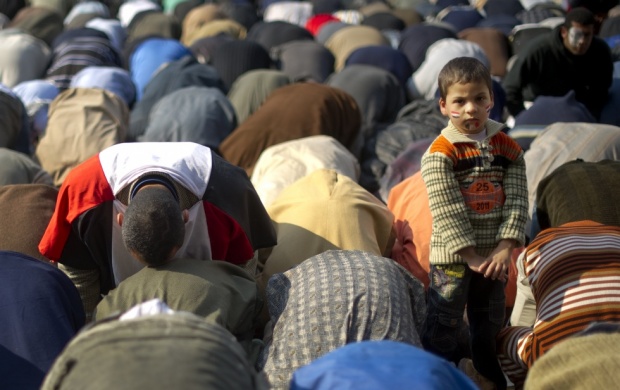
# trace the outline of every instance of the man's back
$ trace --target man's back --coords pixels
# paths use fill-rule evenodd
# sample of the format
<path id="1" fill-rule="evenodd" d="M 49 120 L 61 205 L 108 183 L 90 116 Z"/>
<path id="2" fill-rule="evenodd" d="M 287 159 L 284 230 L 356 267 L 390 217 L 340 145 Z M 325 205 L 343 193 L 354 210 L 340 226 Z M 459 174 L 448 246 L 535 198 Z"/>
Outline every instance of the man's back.
<path id="1" fill-rule="evenodd" d="M 158 297 L 175 311 L 187 311 L 206 318 L 223 326 L 240 339 L 251 339 L 254 329 L 254 319 L 261 307 L 256 284 L 250 275 L 240 267 L 221 261 L 186 259 L 179 259 L 158 267 L 147 267 L 123 281 L 98 304 L 94 319 L 99 320 L 115 313 L 126 311 L 138 304 Z"/>

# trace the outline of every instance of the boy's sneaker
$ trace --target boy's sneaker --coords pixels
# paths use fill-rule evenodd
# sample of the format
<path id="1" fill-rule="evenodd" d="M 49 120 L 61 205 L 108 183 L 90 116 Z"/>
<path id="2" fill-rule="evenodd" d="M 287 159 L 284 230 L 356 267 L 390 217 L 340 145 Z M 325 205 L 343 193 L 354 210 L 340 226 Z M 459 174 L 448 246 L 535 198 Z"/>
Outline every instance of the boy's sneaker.
<path id="1" fill-rule="evenodd" d="M 495 384 L 490 380 L 485 377 L 476 370 L 471 359 L 464 358 L 459 361 L 458 368 L 462 372 L 468 377 L 477 385 L 479 389 L 484 390 L 495 390 L 496 388 Z"/>

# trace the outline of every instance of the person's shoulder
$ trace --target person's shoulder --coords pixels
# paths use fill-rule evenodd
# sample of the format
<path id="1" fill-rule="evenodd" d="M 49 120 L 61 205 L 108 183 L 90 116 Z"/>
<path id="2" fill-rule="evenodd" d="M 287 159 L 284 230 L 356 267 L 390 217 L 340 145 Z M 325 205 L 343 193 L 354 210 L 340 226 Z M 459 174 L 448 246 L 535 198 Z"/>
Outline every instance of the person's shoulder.
<path id="1" fill-rule="evenodd" d="M 429 165 L 435 164 L 439 161 L 445 161 L 446 159 L 451 161 L 454 166 L 458 160 L 457 152 L 454 146 L 447 137 L 442 134 L 440 134 L 431 144 L 427 150 L 424 154 L 422 158 L 422 166 L 423 168 Z"/>
<path id="2" fill-rule="evenodd" d="M 429 147 L 426 153 L 427 154 L 441 153 L 446 155 L 450 155 L 452 150 L 454 149 L 452 144 L 447 137 L 441 134 L 435 138 Z"/>
<path id="3" fill-rule="evenodd" d="M 511 137 L 505 133 L 501 131 L 491 137 L 491 144 L 498 148 L 498 152 L 513 161 L 519 158 L 523 153 L 521 146 Z"/>
<path id="4" fill-rule="evenodd" d="M 519 55 L 519 57 L 526 58 L 530 58 L 530 59 L 550 54 L 554 51 L 558 45 L 557 39 L 554 34 L 556 33 L 554 29 L 548 33 L 536 37 L 531 40 Z"/>
<path id="5" fill-rule="evenodd" d="M 610 58 L 611 62 L 611 51 L 609 45 L 602 39 L 598 37 L 594 37 L 592 40 L 590 48 L 591 48 L 587 53 L 587 54 L 599 56 L 604 55 Z"/>

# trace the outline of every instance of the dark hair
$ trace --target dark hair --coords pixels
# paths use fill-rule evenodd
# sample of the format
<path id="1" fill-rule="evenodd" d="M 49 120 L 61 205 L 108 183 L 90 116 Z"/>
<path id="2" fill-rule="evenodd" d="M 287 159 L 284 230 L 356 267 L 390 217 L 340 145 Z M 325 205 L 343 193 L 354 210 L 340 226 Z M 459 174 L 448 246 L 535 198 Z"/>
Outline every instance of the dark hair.
<path id="1" fill-rule="evenodd" d="M 133 197 L 124 215 L 122 230 L 123 241 L 128 250 L 132 251 L 150 266 L 157 266 L 163 264 L 168 260 L 174 248 L 183 246 L 185 231 L 181 207 L 170 191 L 162 187 L 149 186 L 142 189 Z"/>
<path id="2" fill-rule="evenodd" d="M 458 57 L 449 61 L 441 70 L 438 77 L 438 85 L 441 99 L 446 99 L 447 92 L 449 87 L 457 83 L 461 83 L 482 82 L 486 83 L 490 93 L 493 91 L 492 80 L 489 69 L 480 61 L 472 57 Z"/>
<path id="3" fill-rule="evenodd" d="M 577 7 L 568 12 L 565 19 L 564 26 L 568 30 L 572 25 L 572 21 L 587 26 L 591 25 L 595 25 L 596 22 L 594 14 L 591 11 L 584 7 Z"/>

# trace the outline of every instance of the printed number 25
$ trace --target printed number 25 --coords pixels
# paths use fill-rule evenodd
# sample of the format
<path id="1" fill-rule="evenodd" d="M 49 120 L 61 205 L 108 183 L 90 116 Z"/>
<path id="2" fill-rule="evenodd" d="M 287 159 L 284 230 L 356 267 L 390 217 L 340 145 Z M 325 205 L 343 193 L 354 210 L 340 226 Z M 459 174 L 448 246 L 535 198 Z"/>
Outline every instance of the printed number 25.
<path id="1" fill-rule="evenodd" d="M 489 191 L 489 183 L 487 182 L 481 182 L 477 183 L 476 184 L 476 191 Z"/>

